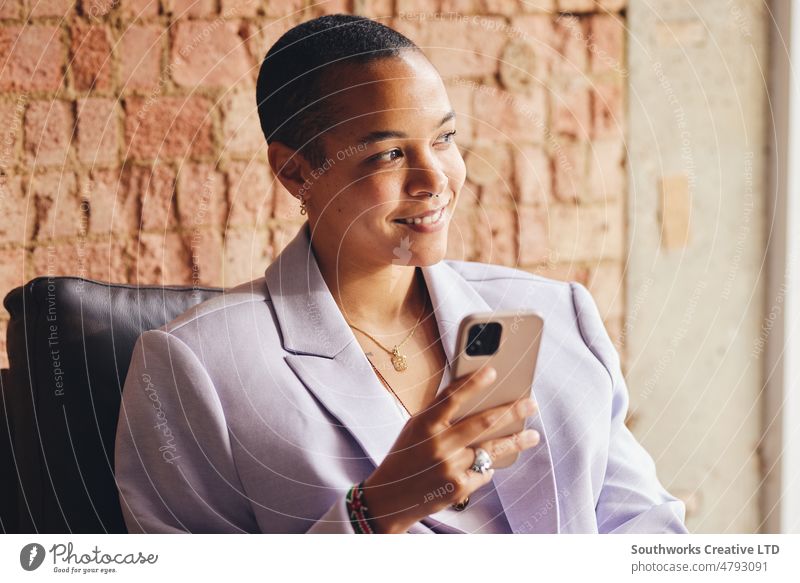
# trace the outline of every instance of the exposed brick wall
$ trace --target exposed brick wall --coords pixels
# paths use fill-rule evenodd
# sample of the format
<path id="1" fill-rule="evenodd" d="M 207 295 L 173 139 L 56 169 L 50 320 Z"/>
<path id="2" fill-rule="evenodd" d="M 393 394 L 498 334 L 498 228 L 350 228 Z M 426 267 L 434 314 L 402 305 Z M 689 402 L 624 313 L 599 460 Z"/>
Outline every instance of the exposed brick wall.
<path id="1" fill-rule="evenodd" d="M 449 257 L 512 265 L 551 277 L 576 279 L 589 285 L 615 339 L 622 336 L 625 229 L 624 50 L 625 0 L 344 0 L 314 3 L 310 0 L 67 0 L 0 0 L 0 295 L 35 276 L 69 274 L 120 282 L 232 285 L 259 276 L 301 224 L 296 201 L 272 179 L 253 102 L 254 84 L 261 58 L 279 35 L 298 22 L 328 12 L 354 12 L 380 19 L 418 42 L 443 74 L 459 117 L 459 143 L 468 167 L 468 179 L 454 222 Z M 3 310 L 0 321 L 3 344 L 8 316 Z"/>

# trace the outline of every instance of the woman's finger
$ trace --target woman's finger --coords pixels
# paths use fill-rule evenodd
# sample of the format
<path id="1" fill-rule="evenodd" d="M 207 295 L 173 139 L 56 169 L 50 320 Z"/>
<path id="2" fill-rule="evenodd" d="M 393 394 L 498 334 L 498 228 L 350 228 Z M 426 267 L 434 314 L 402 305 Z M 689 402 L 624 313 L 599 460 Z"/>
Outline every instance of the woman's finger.
<path id="1" fill-rule="evenodd" d="M 493 463 L 497 460 L 513 453 L 519 453 L 536 445 L 540 442 L 540 435 L 535 429 L 527 429 L 504 437 L 489 440 L 478 444 L 475 447 L 479 447 L 487 451 Z"/>
<path id="2" fill-rule="evenodd" d="M 496 379 L 496 370 L 491 366 L 484 366 L 472 373 L 457 378 L 437 396 L 432 405 L 421 414 L 427 419 L 437 424 L 447 424 L 463 404 L 477 393 L 487 388 Z"/>
<path id="3" fill-rule="evenodd" d="M 486 435 L 493 431 L 534 414 L 537 409 L 537 404 L 531 398 L 522 398 L 510 403 L 503 404 L 463 418 L 449 429 L 447 439 L 451 442 L 453 447 L 465 447 L 481 440 L 481 437 Z"/>

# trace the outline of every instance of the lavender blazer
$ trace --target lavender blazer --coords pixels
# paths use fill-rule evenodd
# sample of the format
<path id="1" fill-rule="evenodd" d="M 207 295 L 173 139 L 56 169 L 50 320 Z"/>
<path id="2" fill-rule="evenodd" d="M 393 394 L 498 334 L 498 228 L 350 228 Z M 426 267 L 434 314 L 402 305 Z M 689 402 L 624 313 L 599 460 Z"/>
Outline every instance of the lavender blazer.
<path id="1" fill-rule="evenodd" d="M 143 333 L 137 341 L 124 387 L 116 438 L 115 469 L 125 521 L 130 532 L 262 532 L 266 533 L 351 532 L 343 498 L 350 485 L 365 478 L 384 458 L 404 424 L 391 395 L 383 387 L 330 294 L 311 250 L 307 222 L 261 277 L 195 307 L 160 328 Z M 540 411 L 526 422 L 542 435 L 538 446 L 524 452 L 513 466 L 495 471 L 493 481 L 509 524 L 515 533 L 684 533 L 684 504 L 667 492 L 659 482 L 653 461 L 623 423 L 629 398 L 617 355 L 591 296 L 582 284 L 559 282 L 510 268 L 481 263 L 446 260 L 421 269 L 430 293 L 448 362 L 453 363 L 456 331 L 461 318 L 469 313 L 523 308 L 537 310 L 546 320 L 532 392 Z M 413 525 L 409 533 L 464 532 L 437 513 Z"/>

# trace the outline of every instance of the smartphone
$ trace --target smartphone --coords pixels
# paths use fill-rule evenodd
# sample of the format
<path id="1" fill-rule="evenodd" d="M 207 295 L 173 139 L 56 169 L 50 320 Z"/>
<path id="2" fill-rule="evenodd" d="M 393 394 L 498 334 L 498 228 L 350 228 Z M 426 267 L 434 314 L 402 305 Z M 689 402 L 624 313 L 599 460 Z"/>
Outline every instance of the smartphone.
<path id="1" fill-rule="evenodd" d="M 543 318 L 536 312 L 501 311 L 468 315 L 461 321 L 457 335 L 455 362 L 453 368 L 453 379 L 468 374 L 488 364 L 497 370 L 497 377 L 488 388 L 465 403 L 454 417 L 454 421 L 493 407 L 512 402 L 524 397 L 530 397 L 544 323 Z M 522 431 L 525 425 L 525 419 L 514 422 L 505 423 L 483 433 L 478 441 L 482 442 Z M 513 452 L 507 455 L 501 455 L 493 461 L 493 468 L 507 467 L 515 462 L 519 454 Z"/>

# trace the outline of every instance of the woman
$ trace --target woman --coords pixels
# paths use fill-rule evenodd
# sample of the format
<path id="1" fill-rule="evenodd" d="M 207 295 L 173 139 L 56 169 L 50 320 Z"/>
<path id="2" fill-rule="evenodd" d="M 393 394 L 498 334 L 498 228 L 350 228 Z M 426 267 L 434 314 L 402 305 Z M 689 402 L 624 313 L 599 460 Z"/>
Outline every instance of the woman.
<path id="1" fill-rule="evenodd" d="M 440 76 L 418 48 L 404 36 L 376 22 L 355 16 L 331 15 L 306 22 L 285 33 L 268 52 L 258 77 L 257 100 L 271 167 L 283 186 L 298 199 L 308 220 L 261 278 L 204 303 L 138 340 L 124 388 L 116 451 L 116 470 L 125 520 L 131 532 L 494 532 L 684 532 L 684 505 L 661 487 L 652 460 L 623 424 L 628 398 L 618 359 L 589 292 L 579 283 L 564 283 L 489 264 L 444 260 L 450 220 L 465 179 L 465 164 L 454 142 L 456 119 Z M 467 313 L 532 308 L 544 315 L 545 327 L 532 398 L 453 421 L 459 403 L 485 388 L 491 379 L 477 374 L 451 379 L 457 325 Z M 480 440 L 485 429 L 524 418 L 526 430 L 494 440 Z M 521 454 L 512 466 L 494 471 L 491 462 L 510 450 Z"/>

